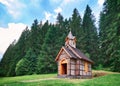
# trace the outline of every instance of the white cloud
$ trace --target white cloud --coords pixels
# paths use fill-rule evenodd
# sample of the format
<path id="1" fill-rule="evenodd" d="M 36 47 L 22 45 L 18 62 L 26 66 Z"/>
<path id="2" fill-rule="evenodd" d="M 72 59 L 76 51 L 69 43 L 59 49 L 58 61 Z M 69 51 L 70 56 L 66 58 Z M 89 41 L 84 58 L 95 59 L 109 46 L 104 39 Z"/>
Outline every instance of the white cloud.
<path id="1" fill-rule="evenodd" d="M 102 6 L 105 0 L 98 0 L 98 5 L 101 6 Z"/>
<path id="2" fill-rule="evenodd" d="M 54 9 L 54 14 L 52 14 L 53 19 L 55 20 L 57 17 L 58 13 L 61 13 L 62 12 L 62 8 L 60 7 L 56 7 L 58 8 Z M 55 21 L 54 22 L 55 24 Z"/>
<path id="3" fill-rule="evenodd" d="M 54 12 L 57 13 L 57 14 L 62 12 L 62 9 L 59 7 L 55 9 Z"/>
<path id="4" fill-rule="evenodd" d="M 46 21 L 47 20 L 48 20 L 52 23 L 55 23 L 55 21 L 57 17 L 58 13 L 62 12 L 62 9 L 59 7 L 56 8 L 56 10 L 55 8 L 53 13 L 51 13 L 47 11 L 44 12 L 45 17 L 42 21 L 43 25 Z"/>
<path id="5" fill-rule="evenodd" d="M 50 20 L 50 18 L 52 14 L 49 12 L 45 12 L 45 18 L 46 20 Z"/>
<path id="6" fill-rule="evenodd" d="M 102 11 L 103 4 L 105 0 L 98 0 L 97 4 L 95 4 L 97 5 L 92 8 L 94 15 L 96 19 L 96 23 L 95 21 L 97 27 L 98 27 L 100 15 L 100 11 Z M 98 5 L 99 5 L 99 6 L 98 7 Z"/>
<path id="7" fill-rule="evenodd" d="M 82 3 L 82 1 L 84 1 L 84 0 L 49 0 L 51 4 L 52 3 L 52 4 L 55 4 L 57 6 L 52 13 L 50 13 L 51 15 L 50 15 L 50 19 L 49 20 L 50 20 L 50 22 L 55 23 L 58 13 L 61 13 L 65 18 L 71 17 L 69 15 L 71 15 L 72 11 L 69 10 L 73 10 L 76 7 L 76 3 L 78 5 L 79 2 L 79 4 Z M 45 19 L 42 21 L 45 22 Z M 73 7 L 73 4 L 74 4 L 74 7 Z M 58 4 L 58 2 L 60 3 Z M 57 5 L 56 4 L 57 4 Z M 72 8 L 72 9 L 71 9 Z"/>
<path id="8" fill-rule="evenodd" d="M 15 19 L 19 17 L 17 16 L 20 16 L 21 12 L 20 10 L 24 9 L 22 8 L 25 7 L 25 5 L 18 0 L 0 0 L 0 4 L 1 3 L 6 6 L 8 13 L 12 15 L 14 19 L 15 17 Z"/>
<path id="9" fill-rule="evenodd" d="M 8 28 L 4 28 L 0 27 L 0 54 L 3 55 L 8 46 L 12 43 L 15 39 L 18 40 L 22 32 L 26 27 L 26 25 L 22 23 L 9 23 L 8 26 Z"/>
<path id="10" fill-rule="evenodd" d="M 49 22 L 52 16 L 52 13 L 45 11 L 44 13 L 45 17 L 42 21 L 43 25 L 46 21 L 47 20 L 49 20 Z"/>

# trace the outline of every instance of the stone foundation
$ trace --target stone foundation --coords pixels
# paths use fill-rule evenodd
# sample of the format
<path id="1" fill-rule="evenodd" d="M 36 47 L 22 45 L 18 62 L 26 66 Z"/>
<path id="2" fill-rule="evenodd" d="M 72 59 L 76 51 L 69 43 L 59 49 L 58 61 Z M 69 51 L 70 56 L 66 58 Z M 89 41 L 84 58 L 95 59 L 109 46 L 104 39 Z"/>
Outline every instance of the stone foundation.
<path id="1" fill-rule="evenodd" d="M 93 77 L 91 76 L 86 76 L 88 75 L 84 76 L 80 76 L 70 75 L 60 75 L 56 76 L 59 78 L 63 78 L 76 79 L 91 79 Z"/>

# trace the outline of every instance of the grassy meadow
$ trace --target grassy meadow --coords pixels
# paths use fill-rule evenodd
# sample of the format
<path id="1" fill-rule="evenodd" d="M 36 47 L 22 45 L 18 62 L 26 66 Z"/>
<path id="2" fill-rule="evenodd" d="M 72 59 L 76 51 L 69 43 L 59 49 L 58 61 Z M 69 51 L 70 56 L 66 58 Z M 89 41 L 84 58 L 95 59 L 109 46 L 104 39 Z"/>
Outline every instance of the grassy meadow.
<path id="1" fill-rule="evenodd" d="M 103 71 L 93 71 L 93 74 L 103 74 L 103 73 L 106 75 L 97 77 L 90 79 L 62 79 L 55 77 L 58 75 L 56 74 L 49 74 L 33 75 L 20 76 L 14 77 L 1 77 L 0 80 L 0 86 L 120 86 L 120 73 L 116 73 Z"/>

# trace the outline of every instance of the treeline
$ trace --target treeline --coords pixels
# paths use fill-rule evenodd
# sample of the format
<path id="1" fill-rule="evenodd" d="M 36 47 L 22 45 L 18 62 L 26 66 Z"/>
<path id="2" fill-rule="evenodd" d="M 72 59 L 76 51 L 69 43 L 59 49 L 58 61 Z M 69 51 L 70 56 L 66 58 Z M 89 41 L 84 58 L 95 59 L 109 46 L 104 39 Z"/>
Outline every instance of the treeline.
<path id="1" fill-rule="evenodd" d="M 120 72 L 120 0 L 105 0 L 104 4 L 103 5 L 103 10 L 100 14 L 99 30 L 100 32 L 99 31 L 100 46 L 99 44 L 100 48 L 100 52 L 99 57 L 102 59 L 100 59 L 104 66 L 105 67 L 110 67 L 112 71 L 116 71 Z"/>
<path id="2" fill-rule="evenodd" d="M 40 24 L 36 19 L 33 23 L 30 30 L 26 27 L 18 41 L 11 44 L 10 45 L 6 51 L 0 63 L 0 76 L 11 76 L 20 75 L 35 74 L 48 73 L 52 73 L 57 72 L 57 63 L 55 62 L 55 58 L 59 51 L 62 46 L 64 46 L 65 40 L 65 38 L 70 30 L 72 31 L 73 35 L 75 35 L 77 40 L 77 48 L 79 49 L 86 54 L 89 58 L 93 60 L 94 62 L 93 68 L 96 68 L 100 66 L 107 67 L 109 67 L 112 71 L 116 71 L 120 72 L 120 21 L 120 10 L 119 12 L 120 6 L 120 2 L 119 0 L 113 1 L 115 0 L 106 0 L 104 4 L 104 6 L 103 10 L 100 15 L 99 26 L 99 28 L 96 28 L 95 23 L 95 18 L 90 7 L 87 4 L 84 14 L 83 18 L 82 19 L 76 7 L 73 11 L 72 17 L 68 19 L 64 19 L 64 18 L 60 13 L 58 14 L 56 24 L 52 24 L 48 21 L 46 21 L 43 25 L 41 20 Z"/>

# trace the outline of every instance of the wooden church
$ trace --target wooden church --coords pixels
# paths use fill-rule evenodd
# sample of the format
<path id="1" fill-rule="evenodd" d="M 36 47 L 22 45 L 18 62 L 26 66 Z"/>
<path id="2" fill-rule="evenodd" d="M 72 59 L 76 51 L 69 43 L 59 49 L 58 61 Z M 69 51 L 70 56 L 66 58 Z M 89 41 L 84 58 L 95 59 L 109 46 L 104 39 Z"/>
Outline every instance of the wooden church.
<path id="1" fill-rule="evenodd" d="M 58 77 L 74 78 L 90 78 L 92 77 L 92 73 L 91 66 L 93 63 L 93 61 L 86 57 L 80 50 L 76 48 L 76 37 L 72 35 L 71 30 L 65 40 L 66 42 L 65 41 L 65 46 L 62 47 L 59 52 L 55 60 L 58 64 Z"/>

